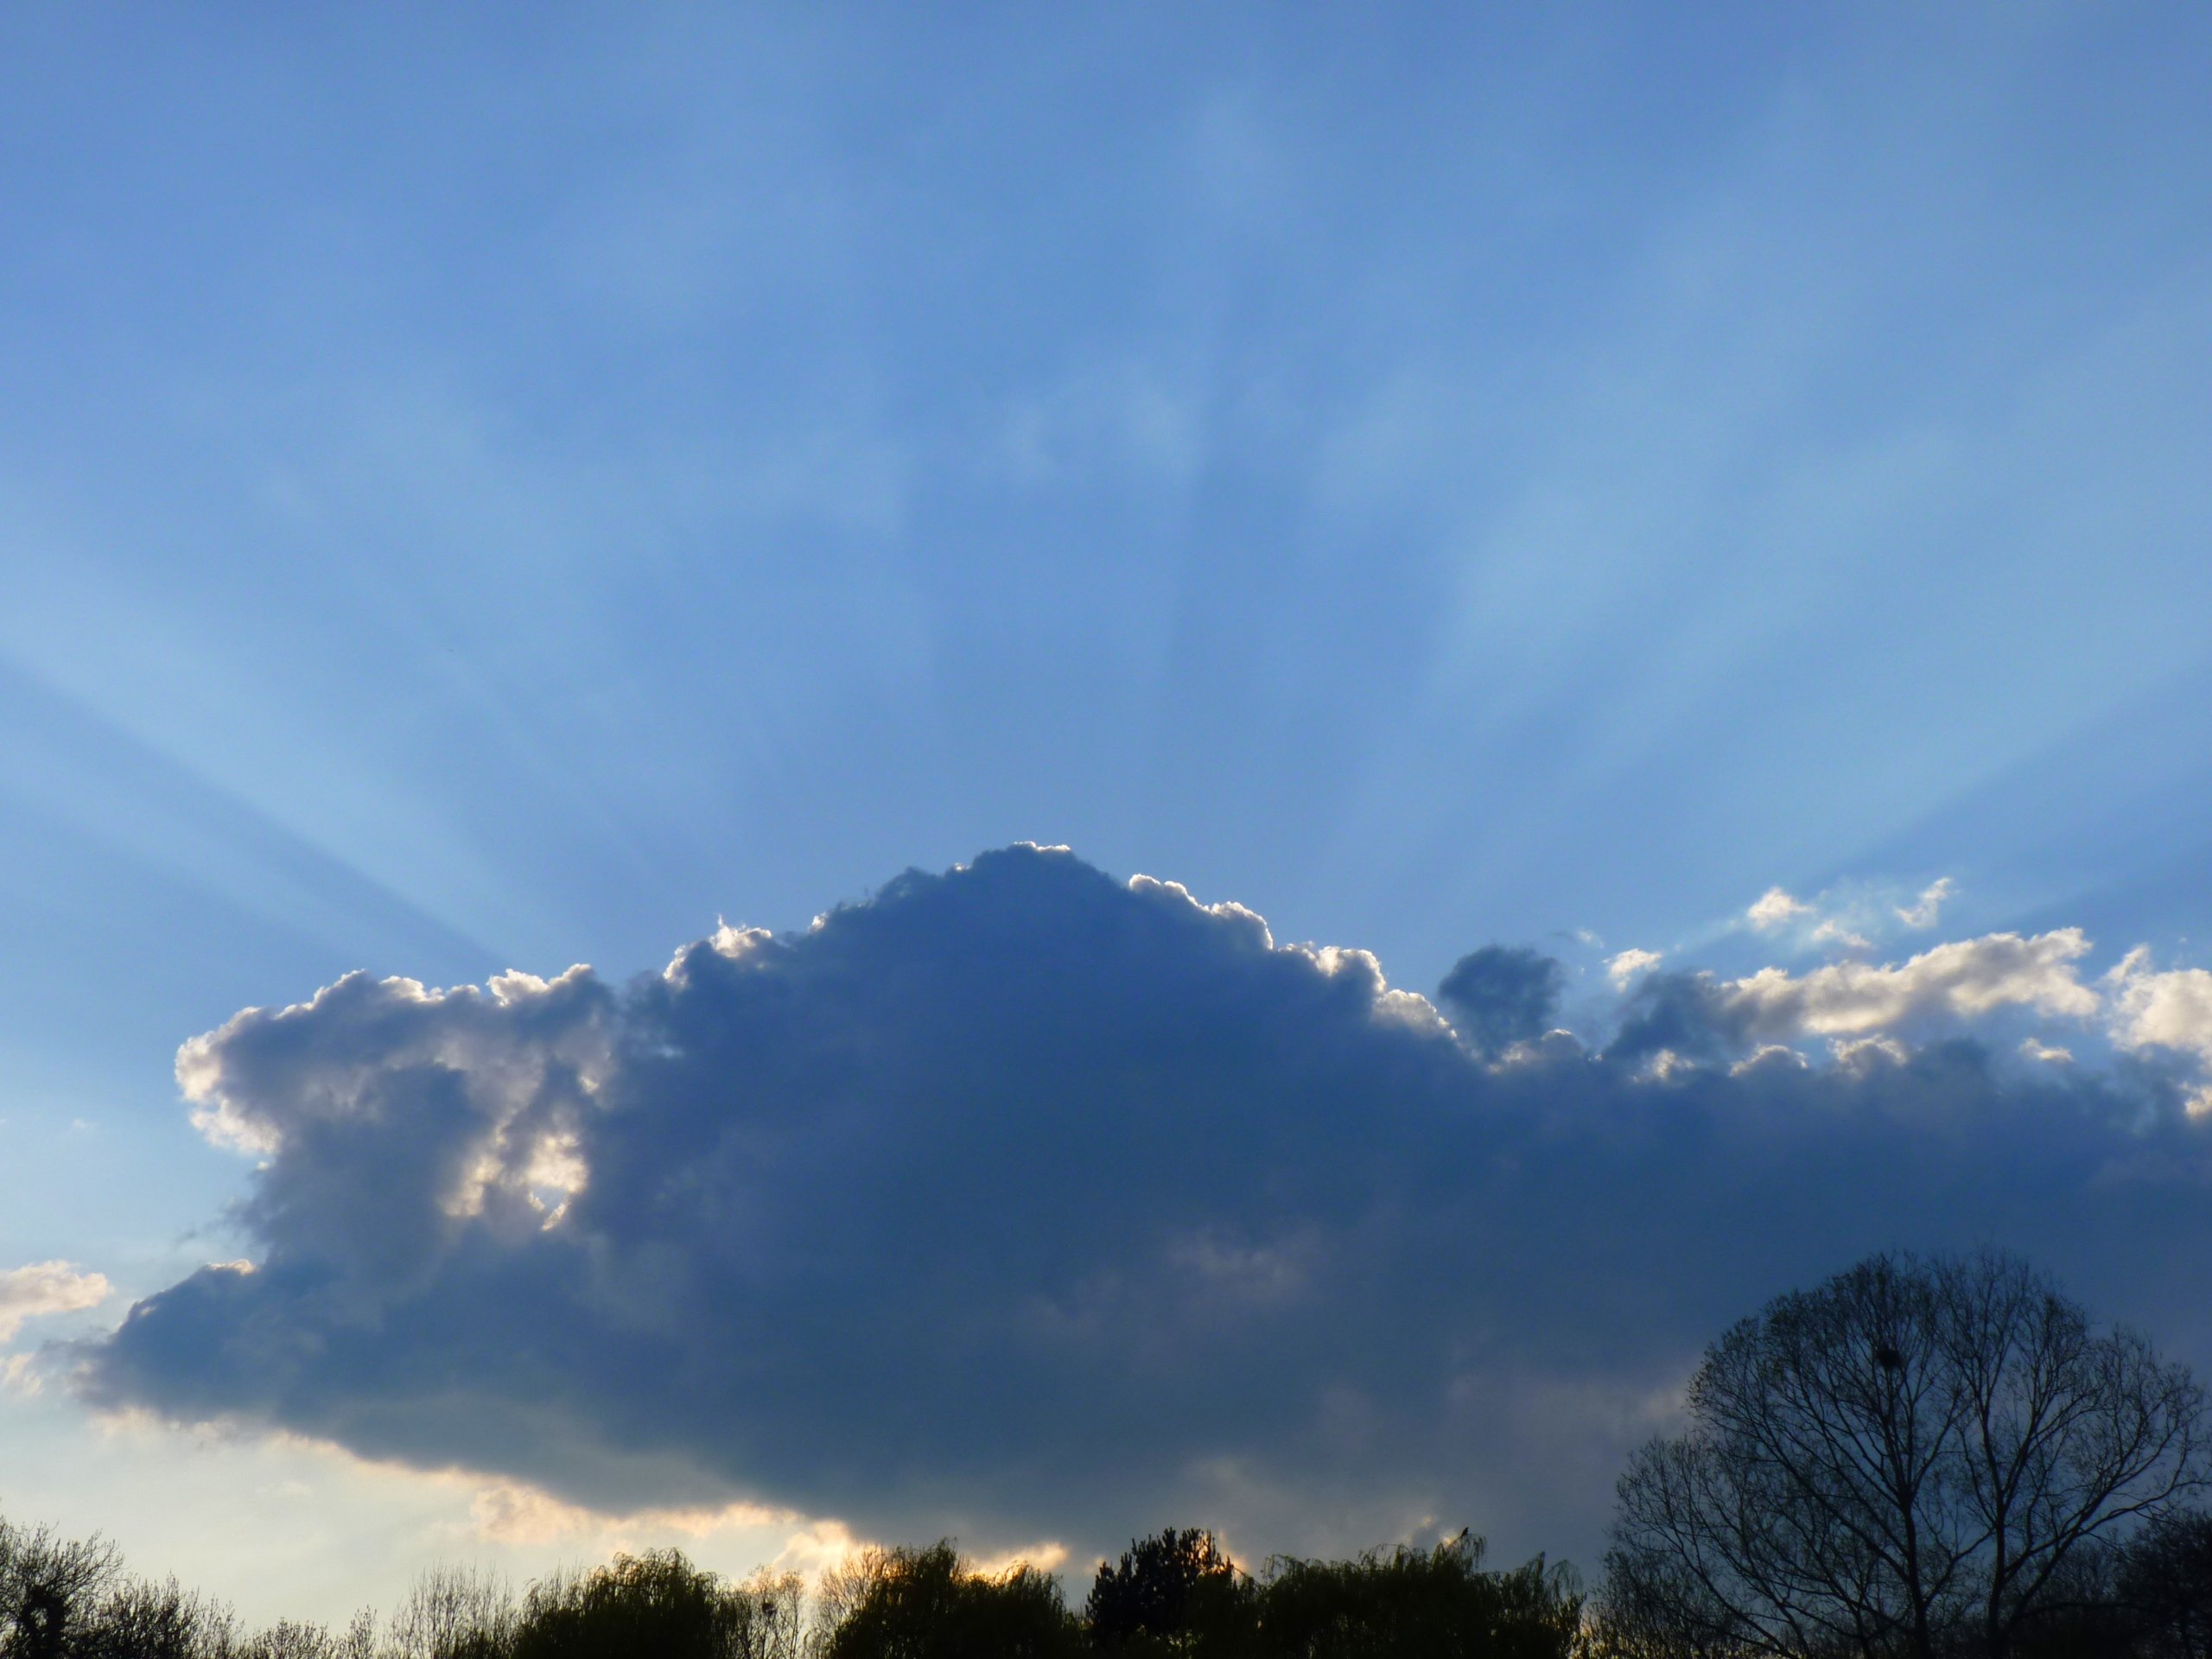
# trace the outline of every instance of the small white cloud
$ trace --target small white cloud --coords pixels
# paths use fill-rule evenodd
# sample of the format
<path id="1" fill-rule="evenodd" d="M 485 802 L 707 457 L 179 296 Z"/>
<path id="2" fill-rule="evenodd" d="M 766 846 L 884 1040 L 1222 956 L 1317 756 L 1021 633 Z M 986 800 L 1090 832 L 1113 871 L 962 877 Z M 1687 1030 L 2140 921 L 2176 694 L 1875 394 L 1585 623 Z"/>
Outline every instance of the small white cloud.
<path id="1" fill-rule="evenodd" d="M 1658 966 L 1662 960 L 1662 953 L 1637 949 L 1629 949 L 1619 953 L 1606 961 L 1606 970 L 1617 988 L 1624 988 L 1637 976 Z"/>
<path id="2" fill-rule="evenodd" d="M 1909 928 L 1924 930 L 1936 925 L 1942 906 L 1954 892 L 1955 884 L 1949 877 L 1939 879 L 1923 891 L 1916 900 L 1910 906 L 1895 907 L 1895 913 L 1900 922 Z"/>
<path id="3" fill-rule="evenodd" d="M 1754 928 L 1762 931 L 1773 931 L 1810 912 L 1812 907 L 1777 886 L 1770 888 L 1747 909 L 1746 917 Z"/>
<path id="4" fill-rule="evenodd" d="M 112 1293 L 109 1281 L 100 1274 L 83 1271 L 69 1262 L 57 1260 L 29 1265 L 0 1274 L 0 1343 L 12 1339 L 25 1320 L 46 1315 L 78 1311 L 98 1306 Z"/>
<path id="5" fill-rule="evenodd" d="M 2024 1057 L 2037 1062 L 2050 1064 L 2069 1063 L 2075 1058 L 2072 1052 L 2064 1046 L 2049 1046 L 2034 1038 L 2031 1037 L 2023 1040 L 2018 1050 Z"/>

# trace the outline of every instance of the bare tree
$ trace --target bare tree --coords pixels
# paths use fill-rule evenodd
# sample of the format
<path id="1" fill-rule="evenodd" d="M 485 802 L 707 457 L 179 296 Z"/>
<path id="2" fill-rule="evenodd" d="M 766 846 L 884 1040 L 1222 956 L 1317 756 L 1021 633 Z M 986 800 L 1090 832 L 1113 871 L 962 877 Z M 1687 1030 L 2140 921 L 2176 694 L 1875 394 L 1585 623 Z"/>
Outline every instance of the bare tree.
<path id="1" fill-rule="evenodd" d="M 804 1659 L 808 1639 L 807 1597 L 804 1579 L 795 1572 L 779 1573 L 764 1567 L 737 1588 L 750 1607 L 739 1649 L 740 1659 Z"/>
<path id="2" fill-rule="evenodd" d="M 1690 1433 L 1644 1446 L 1621 1478 L 1606 1611 L 1617 1625 L 1700 1656 L 1935 1656 L 1969 1646 L 1989 1659 L 2007 1659 L 2023 1630 L 2066 1610 L 2078 1551 L 2168 1507 L 2204 1483 L 2202 1394 L 2191 1378 L 2128 1330 L 2101 1331 L 2046 1277 L 2011 1255 L 1988 1251 L 1964 1258 L 1873 1257 L 1811 1292 L 1785 1294 L 1708 1349 L 1689 1390 Z"/>
<path id="3" fill-rule="evenodd" d="M 229 1659 L 378 1659 L 374 1613 L 365 1609 L 357 1613 L 344 1632 L 334 1632 L 325 1625 L 283 1619 L 228 1649 Z"/>
<path id="4" fill-rule="evenodd" d="M 237 1649 L 238 1659 L 335 1659 L 341 1649 L 328 1630 L 321 1625 L 286 1619 L 253 1635 Z"/>
<path id="5" fill-rule="evenodd" d="M 66 1539 L 46 1527 L 28 1530 L 0 1522 L 0 1652 L 16 1659 L 60 1659 L 68 1649 L 76 1630 L 92 1615 L 99 1599 L 120 1572 L 120 1557 L 112 1545 L 97 1535 L 82 1541 Z"/>
<path id="6" fill-rule="evenodd" d="M 70 1637 L 69 1659 L 220 1659 L 234 1651 L 237 1623 L 228 1607 L 184 1589 L 173 1577 L 161 1583 L 133 1580 L 113 1590 Z"/>
<path id="7" fill-rule="evenodd" d="M 517 1621 L 512 1593 L 506 1581 L 497 1573 L 443 1564 L 424 1571 L 392 1618 L 388 1650 L 393 1659 L 478 1659 L 499 1653 L 512 1639 Z"/>

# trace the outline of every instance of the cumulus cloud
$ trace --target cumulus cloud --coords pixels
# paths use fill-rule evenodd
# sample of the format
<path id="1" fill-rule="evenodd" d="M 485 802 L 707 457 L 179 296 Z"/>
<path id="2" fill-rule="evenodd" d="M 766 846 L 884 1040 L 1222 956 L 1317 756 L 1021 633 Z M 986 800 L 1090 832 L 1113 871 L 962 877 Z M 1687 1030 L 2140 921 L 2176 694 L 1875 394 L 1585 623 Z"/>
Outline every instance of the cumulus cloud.
<path id="1" fill-rule="evenodd" d="M 290 1008 L 247 1011 L 184 1049 L 179 1077 L 210 1131 L 263 1149 L 240 1218 L 253 1265 L 209 1268 L 138 1303 L 112 1337 L 81 1350 L 76 1385 L 100 1405 L 280 1428 L 431 1469 L 460 1465 L 543 1495 L 491 1517 L 524 1529 L 567 1525 L 570 1510 L 717 1513 L 737 1503 L 836 1519 L 863 1537 L 960 1536 L 983 1553 L 1058 1539 L 1080 1557 L 1173 1520 L 1222 1523 L 1260 1549 L 1370 1543 L 1434 1515 L 1474 1522 L 1506 1549 L 1594 1550 L 1618 1462 L 1706 1339 L 1749 1307 L 1878 1247 L 2010 1241 L 2075 1271 L 2198 1258 L 2212 1242 L 2207 1135 L 2162 1073 L 2026 1065 L 1953 1036 L 1916 1048 L 1874 1027 L 1921 1008 L 2078 1010 L 2078 935 L 1993 936 L 1885 967 L 1728 983 L 1654 970 L 1635 980 L 1616 1039 L 1597 1050 L 1552 1029 L 1564 972 L 1533 950 L 1476 951 L 1428 1001 L 1389 986 L 1371 956 L 1279 943 L 1254 913 L 1144 879 L 1118 882 L 1065 852 L 1016 847 L 940 876 L 914 873 L 791 935 L 725 927 L 626 988 L 582 970 L 449 991 L 355 976 Z M 1834 1056 L 1757 1047 L 1770 1030 L 1841 1039 Z"/>
<path id="2" fill-rule="evenodd" d="M 45 1315 L 84 1310 L 99 1306 L 112 1294 L 108 1280 L 99 1273 L 89 1272 L 65 1261 L 38 1262 L 0 1274 L 0 1344 L 12 1340 L 26 1320 Z"/>
<path id="3" fill-rule="evenodd" d="M 2159 1048 L 2192 1056 L 2203 1066 L 2212 1070 L 2212 972 L 2199 969 L 2154 971 L 2147 947 L 2132 950 L 2106 977 L 2112 988 L 2112 1036 L 2120 1047 L 2135 1050 Z M 2192 1097 L 2192 1109 L 2200 1115 L 2212 1114 L 2212 1084 L 2199 1088 Z"/>
<path id="4" fill-rule="evenodd" d="M 2161 1046 L 2190 1053 L 2212 1064 L 2212 973 L 2201 969 L 2153 971 L 2148 949 L 2140 947 L 2128 953 L 2108 976 L 2114 988 L 2114 1034 L 2126 1047 Z"/>
<path id="5" fill-rule="evenodd" d="M 2022 1007 L 2046 1015 L 2087 1020 L 2102 1006 L 2096 990 L 2081 982 L 2076 964 L 2090 948 L 2080 929 L 2063 929 L 2031 937 L 2006 932 L 1939 944 L 1899 964 L 1877 965 L 1858 962 L 1834 963 L 1798 976 L 1773 967 L 1723 986 L 1719 995 L 1721 1006 L 1749 1034 L 1785 1039 L 1798 1035 L 1853 1036 L 1895 1028 L 1933 1015 L 1969 1020 L 2005 1007 Z"/>

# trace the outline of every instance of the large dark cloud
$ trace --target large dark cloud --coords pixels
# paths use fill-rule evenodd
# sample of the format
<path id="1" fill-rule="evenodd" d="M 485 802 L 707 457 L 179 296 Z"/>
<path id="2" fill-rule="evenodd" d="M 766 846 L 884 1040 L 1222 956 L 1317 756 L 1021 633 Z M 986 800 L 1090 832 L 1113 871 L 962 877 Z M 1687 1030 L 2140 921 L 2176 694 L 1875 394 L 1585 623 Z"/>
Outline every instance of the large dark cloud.
<path id="1" fill-rule="evenodd" d="M 625 989 L 584 972 L 442 994 L 355 976 L 285 1011 L 251 1011 L 185 1049 L 179 1071 L 210 1129 L 263 1149 L 243 1220 L 255 1266 L 207 1269 L 139 1304 L 82 1370 L 90 1397 L 176 1418 L 281 1425 L 377 1456 L 518 1476 L 601 1507 L 749 1496 L 905 1537 L 955 1530 L 980 1546 L 1052 1534 L 1083 1548 L 1173 1520 L 1227 1522 L 1257 1548 L 1369 1541 L 1428 1516 L 1473 1522 L 1510 1548 L 1592 1549 L 1621 1451 L 1652 1429 L 1694 1351 L 1731 1319 L 1873 1248 L 2003 1242 L 2027 1249 L 2190 1351 L 2202 1337 L 2191 1294 L 2212 1236 L 2206 1141 L 2165 1080 L 1996 1058 L 1964 1036 L 1810 1063 L 1746 1043 L 1707 981 L 1648 979 L 1611 1050 L 1537 1033 L 1556 999 L 1557 967 L 1516 954 L 1461 968 L 1450 1002 L 1482 1036 L 1465 1044 L 1424 1000 L 1387 990 L 1369 957 L 1276 946 L 1256 916 L 1141 879 L 1125 886 L 1064 853 L 1017 847 L 942 876 L 912 874 L 793 937 L 726 931 Z"/>

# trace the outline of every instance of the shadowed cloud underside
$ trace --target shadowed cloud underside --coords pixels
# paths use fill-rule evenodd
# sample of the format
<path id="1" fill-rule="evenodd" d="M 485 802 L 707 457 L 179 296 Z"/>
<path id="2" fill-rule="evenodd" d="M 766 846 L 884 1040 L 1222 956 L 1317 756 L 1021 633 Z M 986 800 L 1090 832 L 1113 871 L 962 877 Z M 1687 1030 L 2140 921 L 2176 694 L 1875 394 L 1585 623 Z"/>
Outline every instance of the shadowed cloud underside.
<path id="1" fill-rule="evenodd" d="M 880 1536 L 956 1531 L 982 1547 L 1049 1535 L 1100 1548 L 1166 1517 L 1199 1515 L 1302 1548 L 1333 1528 L 1379 1535 L 1439 1516 L 1476 1519 L 1503 1543 L 1590 1552 L 1623 1450 L 1661 1425 L 1695 1350 L 1745 1307 L 1880 1247 L 2068 1241 L 2056 1265 L 2097 1281 L 2212 1244 L 2208 1150 L 2177 1042 L 2129 1048 L 2149 1009 L 2185 1024 L 2194 982 L 2124 963 L 2109 1065 L 2044 1064 L 1977 1033 L 1993 1015 L 2088 1023 L 2106 1003 L 2075 970 L 2078 935 L 1953 942 L 1888 969 L 1859 963 L 1731 982 L 1654 971 L 1637 978 L 1610 1043 L 1544 1032 L 1560 1001 L 1560 967 L 1529 951 L 1478 951 L 1430 1001 L 1391 988 L 1366 953 L 1277 944 L 1254 913 L 1141 877 L 1122 883 L 1064 851 L 1017 846 L 938 876 L 913 872 L 792 936 L 727 928 L 622 988 L 583 970 L 443 992 L 355 975 L 283 1011 L 249 1010 L 182 1051 L 178 1071 L 203 1129 L 263 1159 L 239 1216 L 253 1262 L 205 1269 L 137 1305 L 114 1336 L 79 1351 L 79 1385 L 98 1404 L 286 1428 L 385 1459 L 480 1470 L 599 1508 L 749 1500 L 842 1519 Z M 2186 1352 L 2212 1332 L 2178 1298 L 2158 1326 Z"/>

